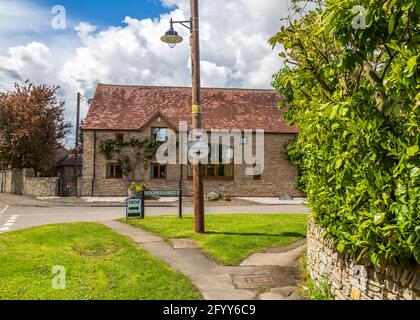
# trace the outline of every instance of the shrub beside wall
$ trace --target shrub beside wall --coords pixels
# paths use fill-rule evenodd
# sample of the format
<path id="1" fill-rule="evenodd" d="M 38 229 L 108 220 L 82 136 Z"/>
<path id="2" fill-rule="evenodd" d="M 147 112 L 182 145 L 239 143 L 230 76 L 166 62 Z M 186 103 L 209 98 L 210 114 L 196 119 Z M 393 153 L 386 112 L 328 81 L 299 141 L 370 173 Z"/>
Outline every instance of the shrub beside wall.
<path id="1" fill-rule="evenodd" d="M 327 278 L 331 288 L 331 292 L 336 299 L 345 300 L 420 300 L 420 265 L 408 268 L 386 265 L 375 266 L 368 260 L 357 263 L 354 255 L 350 254 L 340 254 L 335 247 L 332 239 L 322 238 L 325 230 L 317 226 L 312 218 L 310 219 L 308 230 L 308 269 L 312 279 L 320 286 L 323 280 Z"/>

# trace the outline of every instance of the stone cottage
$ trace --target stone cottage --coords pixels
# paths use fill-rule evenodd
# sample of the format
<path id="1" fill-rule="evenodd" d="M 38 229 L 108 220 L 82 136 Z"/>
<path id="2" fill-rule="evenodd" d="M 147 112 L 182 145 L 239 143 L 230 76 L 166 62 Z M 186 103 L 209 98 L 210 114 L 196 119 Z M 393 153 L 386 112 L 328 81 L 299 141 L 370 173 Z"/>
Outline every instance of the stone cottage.
<path id="1" fill-rule="evenodd" d="M 137 166 L 130 175 L 124 172 L 121 159 L 107 157 L 100 149 L 104 141 L 136 141 L 150 140 L 165 141 L 169 129 L 177 132 L 181 120 L 191 125 L 191 89 L 186 87 L 159 87 L 98 84 L 95 94 L 86 119 L 82 128 L 84 145 L 83 168 L 83 177 L 81 183 L 81 192 L 83 196 L 127 196 L 127 188 L 131 180 L 144 181 L 151 190 L 172 190 L 182 188 L 185 195 L 192 196 L 191 165 L 172 164 L 162 165 L 150 158 L 145 165 Z M 286 124 L 281 113 L 276 106 L 279 98 L 275 92 L 270 90 L 202 88 L 203 126 L 205 131 L 209 132 L 213 129 L 233 130 L 264 129 L 264 170 L 260 174 L 246 175 L 244 164 L 214 164 L 203 165 L 204 184 L 205 192 L 216 191 L 229 196 L 280 196 L 286 194 L 297 196 L 302 195 L 295 189 L 298 170 L 283 157 L 282 152 L 284 145 L 295 137 L 297 129 Z M 124 159 L 134 156 L 135 151 L 127 149 Z"/>

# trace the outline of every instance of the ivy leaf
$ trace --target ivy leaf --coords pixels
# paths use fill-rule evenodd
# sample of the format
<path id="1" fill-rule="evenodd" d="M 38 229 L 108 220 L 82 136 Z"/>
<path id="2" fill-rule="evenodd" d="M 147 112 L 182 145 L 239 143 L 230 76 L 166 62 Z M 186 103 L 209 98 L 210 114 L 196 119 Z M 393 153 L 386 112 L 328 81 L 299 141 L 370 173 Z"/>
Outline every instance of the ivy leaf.
<path id="1" fill-rule="evenodd" d="M 417 56 L 414 56 L 410 58 L 407 62 L 407 64 L 408 72 L 412 72 L 416 66 L 417 64 Z"/>
<path id="2" fill-rule="evenodd" d="M 415 145 L 407 149 L 407 155 L 411 157 L 415 155 L 416 155 L 419 150 L 419 146 L 417 145 Z"/>
<path id="3" fill-rule="evenodd" d="M 411 179 L 412 178 L 415 178 L 420 176 L 420 168 L 416 167 L 414 168 L 413 168 L 410 174 Z"/>
<path id="4" fill-rule="evenodd" d="M 371 252 L 370 255 L 370 259 L 374 265 L 378 265 L 379 263 L 379 255 L 375 252 Z"/>
<path id="5" fill-rule="evenodd" d="M 335 168 L 338 170 L 341 166 L 343 162 L 343 160 L 342 159 L 338 159 L 336 163 Z"/>
<path id="6" fill-rule="evenodd" d="M 340 253 L 343 253 L 345 250 L 345 244 L 341 242 L 341 243 L 338 244 L 337 249 Z"/>
<path id="7" fill-rule="evenodd" d="M 393 33 L 395 25 L 396 19 L 396 15 L 394 14 L 392 15 L 391 15 L 388 26 L 388 32 L 390 36 Z"/>
<path id="8" fill-rule="evenodd" d="M 401 49 L 399 45 L 394 42 L 390 42 L 392 43 L 386 43 L 386 46 L 391 49 L 396 51 L 401 52 Z"/>
<path id="9" fill-rule="evenodd" d="M 384 220 L 386 215 L 386 213 L 382 212 L 378 213 L 377 213 L 374 218 L 374 222 L 376 225 L 380 225 Z"/>

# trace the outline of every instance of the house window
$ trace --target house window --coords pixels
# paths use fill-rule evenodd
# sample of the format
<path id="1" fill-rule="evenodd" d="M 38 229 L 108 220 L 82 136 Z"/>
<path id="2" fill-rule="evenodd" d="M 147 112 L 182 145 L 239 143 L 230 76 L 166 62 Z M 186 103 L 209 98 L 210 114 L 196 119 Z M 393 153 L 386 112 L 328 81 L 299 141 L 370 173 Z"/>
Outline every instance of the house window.
<path id="1" fill-rule="evenodd" d="M 116 136 L 115 137 L 116 141 L 122 142 L 123 140 L 124 142 L 124 134 L 122 133 L 118 133 L 114 135 Z"/>
<path id="2" fill-rule="evenodd" d="M 154 127 L 156 128 L 152 128 L 152 140 L 154 141 L 161 142 L 165 142 L 168 140 L 167 129 L 168 128 L 158 128 Z"/>
<path id="3" fill-rule="evenodd" d="M 121 165 L 120 165 L 116 163 L 108 163 L 106 169 L 106 178 L 109 179 L 122 179 L 123 175 L 122 169 Z"/>
<path id="4" fill-rule="evenodd" d="M 210 164 L 204 165 L 204 164 L 201 166 L 202 170 L 203 179 L 208 180 L 228 180 L 230 181 L 234 179 L 234 165 L 232 164 L 222 164 L 214 165 Z M 192 164 L 189 164 L 189 170 L 188 174 L 190 179 L 192 178 Z"/>
<path id="5" fill-rule="evenodd" d="M 233 162 L 234 158 L 234 149 L 232 148 L 227 149 L 220 145 L 219 150 L 219 164 L 211 164 L 211 154 L 209 156 L 209 164 L 205 164 L 201 165 L 203 178 L 206 180 L 227 180 L 229 181 L 234 180 L 234 166 Z M 192 166 L 193 165 L 189 164 L 189 178 L 192 178 Z M 228 164 L 223 164 L 223 158 L 228 159 L 232 163 Z M 211 151 L 211 146 L 209 146 L 210 153 Z"/>
<path id="6" fill-rule="evenodd" d="M 167 169 L 166 165 L 154 164 L 152 164 L 151 167 L 151 179 L 166 179 L 167 175 Z"/>
<path id="7" fill-rule="evenodd" d="M 261 165 L 255 165 L 253 179 L 255 181 L 261 181 L 262 179 L 262 170 Z"/>

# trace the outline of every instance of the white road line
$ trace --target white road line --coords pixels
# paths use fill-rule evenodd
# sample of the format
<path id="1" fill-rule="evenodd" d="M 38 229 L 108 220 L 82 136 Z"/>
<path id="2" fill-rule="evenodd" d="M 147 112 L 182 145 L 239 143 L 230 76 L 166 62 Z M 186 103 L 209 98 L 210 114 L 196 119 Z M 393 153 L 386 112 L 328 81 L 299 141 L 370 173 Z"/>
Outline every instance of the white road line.
<path id="1" fill-rule="evenodd" d="M 97 212 L 93 213 L 58 213 L 50 214 L 52 213 L 40 214 L 35 213 L 33 214 L 22 214 L 19 216 L 26 217 L 45 216 L 55 217 L 58 216 L 88 216 L 103 215 L 107 214 L 111 215 L 115 215 L 120 214 L 120 213 L 106 212 L 95 213 Z M 125 216 L 125 213 L 121 213 L 124 216 Z"/>
<path id="2" fill-rule="evenodd" d="M 0 215 L 1 215 L 7 211 L 10 206 L 9 205 L 5 205 L 7 206 L 1 211 L 0 210 Z"/>
<path id="3" fill-rule="evenodd" d="M 4 227 L 0 228 L 0 233 L 2 233 L 11 229 L 9 228 L 12 227 L 15 222 L 15 220 L 20 216 L 16 215 L 12 215 L 8 220 L 3 226 Z M 6 209 L 9 207 L 4 208 Z M 4 209 L 3 212 L 5 211 Z"/>

